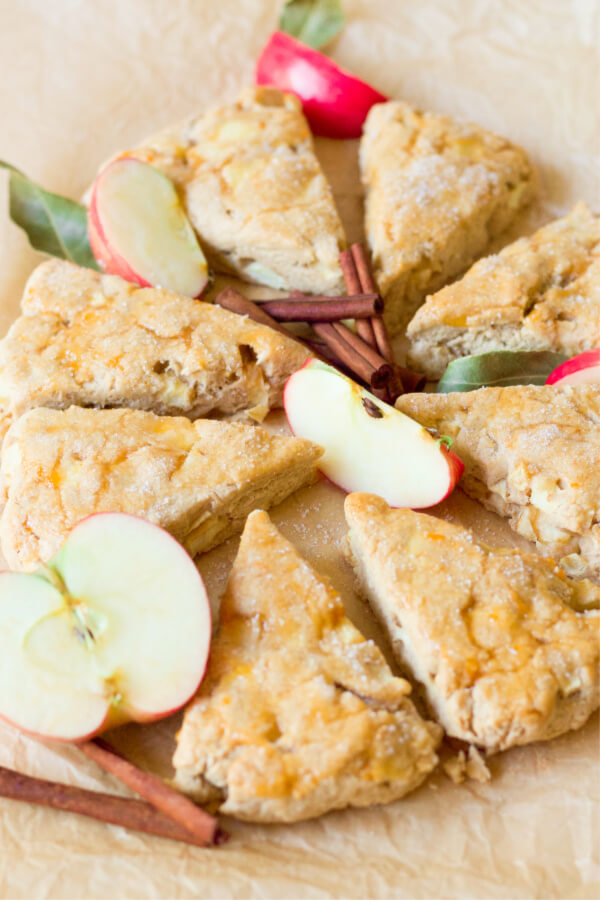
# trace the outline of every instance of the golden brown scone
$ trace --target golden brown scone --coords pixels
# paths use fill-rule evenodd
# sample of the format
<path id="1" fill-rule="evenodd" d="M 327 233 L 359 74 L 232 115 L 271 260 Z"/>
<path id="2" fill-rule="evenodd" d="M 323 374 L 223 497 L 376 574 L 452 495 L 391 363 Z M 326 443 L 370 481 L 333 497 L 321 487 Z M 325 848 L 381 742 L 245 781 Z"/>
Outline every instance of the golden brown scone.
<path id="1" fill-rule="evenodd" d="M 149 410 L 158 414 L 185 415 L 193 419 L 208 414 L 224 416 L 244 411 L 250 417 L 261 421 L 271 407 L 281 406 L 284 382 L 309 356 L 302 345 L 265 326 L 212 305 L 161 290 L 135 286 L 115 276 L 105 275 L 56 259 L 40 265 L 28 281 L 22 302 L 22 312 L 0 344 L 0 406 L 5 414 L 5 431 L 13 418 L 34 407 L 66 408 L 71 405 L 106 407 L 122 406 Z"/>
<path id="2" fill-rule="evenodd" d="M 263 428 L 236 423 L 157 416 L 151 413 L 131 410 L 98 410 L 73 407 L 65 411 L 39 408 L 26 413 L 9 428 L 3 447 L 0 480 L 6 503 L 0 521 L 0 542 L 7 562 L 12 569 L 29 570 L 53 556 L 77 521 L 94 512 L 113 511 L 138 515 L 170 531 L 192 555 L 206 551 L 241 529 L 248 513 L 258 507 L 271 507 L 304 485 L 316 480 L 316 462 L 323 450 L 306 440 L 271 434 Z"/>
<path id="3" fill-rule="evenodd" d="M 572 355 L 600 346 L 600 218 L 593 215 L 584 204 L 578 204 L 569 215 L 506 247 L 500 253 L 481 260 L 474 265 L 461 280 L 444 288 L 426 300 L 410 323 L 407 332 L 412 344 L 410 356 L 411 362 L 431 378 L 440 378 L 448 363 L 459 357 L 497 350 L 552 350 Z"/>
<path id="4" fill-rule="evenodd" d="M 508 518 L 512 529 L 535 543 L 541 552 L 556 557 L 571 577 L 600 578 L 600 386 L 591 384 L 559 388 L 552 386 L 518 386 L 503 388 L 485 388 L 470 392 L 439 394 L 406 395 L 398 399 L 396 407 L 425 426 L 451 437 L 454 441 L 453 448 L 466 464 L 460 487 L 488 508 Z"/>
<path id="5" fill-rule="evenodd" d="M 428 703 L 448 734 L 493 751 L 550 738 L 582 726 L 599 704 L 600 614 L 597 609 L 578 610 L 583 604 L 600 603 L 600 589 L 589 582 L 571 582 L 553 561 L 513 549 L 492 550 L 476 542 L 470 530 L 409 510 L 391 509 L 383 499 L 369 494 L 351 494 L 345 501 L 349 554 L 368 600 L 386 629 L 399 662 L 424 686 Z"/>
<path id="6" fill-rule="evenodd" d="M 202 802 L 216 801 L 222 812 L 243 819 L 266 822 L 293 821 L 314 817 L 336 808 L 390 802 L 418 786 L 437 763 L 435 751 L 442 730 L 421 718 L 408 698 L 410 687 L 405 680 L 393 677 L 377 645 L 363 638 L 345 615 L 342 601 L 329 584 L 316 573 L 276 529 L 265 512 L 255 511 L 248 518 L 222 603 L 220 628 L 213 642 L 207 675 L 199 692 L 186 711 L 174 758 L 177 786 Z"/>
<path id="7" fill-rule="evenodd" d="M 372 107 L 365 124 L 360 150 L 361 174 L 366 190 L 366 235 L 374 259 L 376 280 L 386 301 L 385 317 L 391 331 L 397 332 L 403 329 L 425 297 L 465 270 L 487 247 L 491 239 L 506 229 L 535 194 L 533 170 L 524 151 L 508 141 L 476 125 L 456 121 L 448 117 L 421 112 L 402 102 L 390 101 Z"/>
<path id="8" fill-rule="evenodd" d="M 332 192 L 314 152 L 312 138 L 298 99 L 273 87 L 252 86 L 243 90 L 236 102 L 193 117 L 150 138 L 139 147 L 120 155 L 140 158 L 164 172 L 174 182 L 213 269 L 235 275 L 247 281 L 284 289 L 297 289 L 313 293 L 344 293 L 344 283 L 337 256 L 346 242 Z"/>

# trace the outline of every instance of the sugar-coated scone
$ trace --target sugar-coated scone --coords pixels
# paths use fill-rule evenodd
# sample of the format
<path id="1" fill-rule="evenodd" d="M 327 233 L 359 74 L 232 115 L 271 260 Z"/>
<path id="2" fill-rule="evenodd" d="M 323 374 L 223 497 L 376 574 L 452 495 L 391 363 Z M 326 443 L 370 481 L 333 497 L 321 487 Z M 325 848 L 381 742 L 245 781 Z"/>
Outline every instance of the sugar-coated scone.
<path id="1" fill-rule="evenodd" d="M 3 434 L 13 418 L 34 407 L 66 408 L 72 405 L 145 409 L 159 414 L 180 415 L 196 418 L 210 414 L 224 416 L 241 413 L 260 421 L 270 409 L 281 405 L 284 382 L 309 356 L 301 344 L 265 326 L 215 306 L 158 289 L 140 287 L 55 258 L 38 267 L 28 281 L 22 301 L 22 312 L 0 344 L 0 407 L 4 414 Z"/>
<path id="2" fill-rule="evenodd" d="M 144 159 L 173 180 L 211 266 L 218 271 L 236 275 L 244 280 L 277 288 L 327 294 L 344 293 L 344 284 L 338 256 L 345 243 L 344 231 L 333 200 L 333 194 L 315 154 L 312 137 L 298 98 L 272 87 L 251 86 L 242 91 L 237 101 L 192 117 L 152 137 L 120 155 Z"/>
<path id="3" fill-rule="evenodd" d="M 411 394 L 399 398 L 395 406 L 427 427 L 433 428 L 453 439 L 453 447 L 466 465 L 460 487 L 490 509 L 508 518 L 512 529 L 535 543 L 540 552 L 554 556 L 572 577 L 600 579 L 600 385 L 583 384 L 561 388 L 552 386 L 518 386 L 442 394 Z"/>
<path id="4" fill-rule="evenodd" d="M 476 125 L 459 122 L 448 117 L 419 111 L 399 100 L 372 106 L 365 124 L 360 150 L 361 173 L 366 192 L 365 230 L 374 261 L 376 279 L 386 302 L 385 318 L 390 329 L 395 333 L 403 329 L 425 297 L 462 272 L 485 251 L 491 239 L 506 229 L 535 194 L 534 172 L 524 151 L 507 140 Z"/>
<path id="5" fill-rule="evenodd" d="M 367 494 L 350 494 L 345 501 L 349 556 L 372 608 L 385 627 L 399 662 L 424 686 L 427 702 L 448 734 L 492 751 L 548 739 L 582 726 L 599 704 L 600 618 L 599 606 L 600 589 L 589 582 L 570 581 L 553 561 L 514 549 L 493 550 L 477 542 L 469 530 L 411 510 L 391 509 L 381 498 Z"/>
<path id="6" fill-rule="evenodd" d="M 185 713 L 174 758 L 177 786 L 201 802 L 214 802 L 223 813 L 257 822 L 288 822 L 317 816 L 336 808 L 390 802 L 418 786 L 437 763 L 436 749 L 442 730 L 421 718 L 408 697 L 411 688 L 405 680 L 393 676 L 377 646 L 359 633 L 346 616 L 340 596 L 303 559 L 260 510 L 249 515 L 223 599 L 219 631 L 213 643 L 208 672 L 200 690 Z"/>
<path id="7" fill-rule="evenodd" d="M 439 378 L 452 360 L 463 356 L 497 350 L 554 350 L 571 356 L 600 346 L 600 217 L 593 215 L 584 204 L 578 204 L 568 215 L 509 245 L 496 255 L 489 256 L 475 263 L 463 278 L 427 298 L 410 323 L 407 332 L 411 342 L 410 360 L 415 366 L 432 378 Z"/>
<path id="8" fill-rule="evenodd" d="M 100 410 L 72 407 L 65 411 L 41 408 L 28 411 L 11 426 L 4 440 L 0 477 L 5 504 L 0 521 L 0 540 L 5 558 L 12 569 L 32 570 L 56 552 L 74 525 L 89 514 L 106 511 L 123 512 L 139 516 L 170 531 L 192 555 L 210 549 L 241 529 L 250 510 L 273 506 L 299 488 L 316 480 L 316 464 L 322 449 L 302 439 L 273 434 L 257 426 L 203 419 L 193 422 L 181 417 L 159 417 L 152 413 L 125 409 Z"/>

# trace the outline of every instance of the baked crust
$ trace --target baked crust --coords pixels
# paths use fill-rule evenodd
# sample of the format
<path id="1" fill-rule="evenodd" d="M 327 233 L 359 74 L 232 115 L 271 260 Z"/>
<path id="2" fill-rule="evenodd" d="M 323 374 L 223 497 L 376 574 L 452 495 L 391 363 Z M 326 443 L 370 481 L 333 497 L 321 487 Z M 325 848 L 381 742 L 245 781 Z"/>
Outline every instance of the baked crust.
<path id="1" fill-rule="evenodd" d="M 314 152 L 312 137 L 298 99 L 273 87 L 252 86 L 243 90 L 237 101 L 193 117 L 150 138 L 140 146 L 121 155 L 143 159 L 165 173 L 175 183 L 212 268 L 269 287 L 317 293 L 344 293 L 344 284 L 338 256 L 346 240 L 329 185 Z"/>
<path id="2" fill-rule="evenodd" d="M 13 418 L 34 407 L 64 408 L 74 405 L 105 407 L 122 406 L 150 410 L 158 414 L 183 415 L 193 418 L 209 415 L 227 416 L 240 412 L 260 421 L 272 407 L 282 405 L 282 391 L 286 380 L 309 356 L 302 345 L 269 328 L 215 306 L 158 289 L 145 288 L 59 260 L 50 260 L 37 268 L 27 283 L 22 302 L 22 312 L 0 344 L 0 400 L 6 429 Z"/>
<path id="3" fill-rule="evenodd" d="M 364 639 L 345 615 L 341 599 L 280 534 L 263 511 L 249 515 L 222 603 L 220 628 L 212 646 L 208 671 L 198 694 L 186 710 L 174 758 L 177 786 L 201 801 L 217 801 L 222 812 L 243 819 L 266 822 L 294 821 L 320 815 L 332 809 L 392 801 L 418 786 L 437 763 L 435 749 L 441 736 L 439 727 L 420 718 L 409 698 L 409 683 L 392 675 L 380 651 L 372 641 Z"/>
<path id="4" fill-rule="evenodd" d="M 345 502 L 351 558 L 369 602 L 386 629 L 398 659 L 424 687 L 428 702 L 448 734 L 494 751 L 550 738 L 582 726 L 599 704 L 600 614 L 597 609 L 580 610 L 581 605 L 600 604 L 600 589 L 589 582 L 573 582 L 550 560 L 513 549 L 492 550 L 477 542 L 469 530 L 411 510 L 393 510 L 378 496 L 352 493 Z"/>
<path id="5" fill-rule="evenodd" d="M 398 399 L 397 408 L 428 427 L 450 436 L 454 440 L 453 448 L 464 461 L 466 468 L 460 484 L 463 489 L 490 509 L 508 518 L 512 529 L 535 543 L 541 552 L 556 557 L 571 577 L 600 578 L 600 386 L 591 384 L 559 388 L 552 386 L 518 386 L 503 388 L 486 388 L 463 393 L 407 395 Z"/>
<path id="6" fill-rule="evenodd" d="M 0 480 L 6 503 L 0 521 L 0 542 L 10 568 L 28 571 L 50 558 L 58 549 L 74 525 L 85 516 L 104 510 L 136 514 L 170 531 L 192 555 L 206 551 L 240 530 L 250 510 L 274 505 L 299 488 L 317 479 L 315 465 L 323 450 L 303 439 L 271 434 L 263 428 L 236 423 L 157 416 L 151 413 L 131 410 L 97 410 L 74 407 L 64 411 L 39 408 L 26 413 L 9 428 L 3 447 Z"/>
<path id="7" fill-rule="evenodd" d="M 412 344 L 410 356 L 412 363 L 432 378 L 440 378 L 448 363 L 461 356 L 502 349 L 519 350 L 552 350 L 572 355 L 600 346 L 600 217 L 594 216 L 584 204 L 577 204 L 570 214 L 547 225 L 530 236 L 507 246 L 499 253 L 476 262 L 463 278 L 429 297 L 410 323 L 407 332 Z"/>
<path id="8" fill-rule="evenodd" d="M 491 240 L 507 228 L 535 193 L 533 171 L 524 151 L 506 140 L 475 125 L 456 121 L 448 117 L 421 112 L 403 102 L 391 101 L 373 106 L 366 120 L 360 148 L 361 175 L 366 191 L 366 235 L 373 257 L 377 282 L 386 302 L 385 319 L 394 333 L 403 329 L 425 297 L 465 270 L 486 248 Z"/>

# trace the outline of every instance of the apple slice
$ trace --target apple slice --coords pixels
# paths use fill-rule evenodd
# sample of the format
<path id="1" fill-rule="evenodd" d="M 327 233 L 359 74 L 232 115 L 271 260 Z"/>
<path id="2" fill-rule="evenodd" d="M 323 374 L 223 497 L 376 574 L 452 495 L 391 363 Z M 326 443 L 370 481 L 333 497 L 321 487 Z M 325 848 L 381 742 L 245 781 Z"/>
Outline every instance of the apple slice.
<path id="1" fill-rule="evenodd" d="M 273 85 L 284 91 L 296 94 L 302 102 L 304 113 L 313 133 L 321 136 L 342 139 L 359 138 L 368 112 L 374 104 L 387 101 L 387 97 L 363 81 L 337 65 L 325 55 L 281 31 L 275 31 L 258 58 L 255 75 L 256 83 L 260 85 Z"/>
<path id="2" fill-rule="evenodd" d="M 460 459 L 426 429 L 393 407 L 379 400 L 367 391 L 325 363 L 312 359 L 288 379 L 284 391 L 284 406 L 288 422 L 294 434 L 319 444 L 326 449 L 318 467 L 333 482 L 349 492 L 365 492 L 378 494 L 394 507 L 425 508 L 439 503 L 452 491 L 465 467 Z"/>
<path id="3" fill-rule="evenodd" d="M 93 254 L 108 273 L 118 275 L 128 281 L 144 286 L 160 287 L 193 298 L 201 294 L 208 280 L 208 270 L 206 260 L 171 180 L 149 164 L 135 158 L 123 157 L 111 163 L 100 172 L 92 188 L 88 220 L 88 231 Z"/>
<path id="4" fill-rule="evenodd" d="M 558 386 L 592 383 L 600 383 L 600 348 L 584 352 L 566 361 L 553 370 L 546 380 L 546 384 Z"/>
<path id="5" fill-rule="evenodd" d="M 210 609 L 203 581 L 191 558 L 167 532 L 137 517 L 118 513 L 99 513 L 78 522 L 55 557 L 35 574 L 0 573 L 0 715 L 21 729 L 47 739 L 81 740 L 128 720 L 146 722 L 166 716 L 183 705 L 196 692 L 204 674 L 209 654 L 211 631 Z"/>

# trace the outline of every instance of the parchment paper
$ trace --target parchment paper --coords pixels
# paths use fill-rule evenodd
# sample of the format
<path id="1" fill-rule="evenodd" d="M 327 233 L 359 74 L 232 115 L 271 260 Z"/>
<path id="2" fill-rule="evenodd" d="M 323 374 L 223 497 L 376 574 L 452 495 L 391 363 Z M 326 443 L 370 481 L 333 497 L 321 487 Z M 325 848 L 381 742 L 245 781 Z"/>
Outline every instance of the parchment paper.
<path id="1" fill-rule="evenodd" d="M 512 751 L 491 759 L 492 782 L 455 785 L 439 773 L 408 798 L 387 806 L 336 813 L 315 821 L 285 827 L 244 825 L 230 821 L 231 843 L 215 851 L 190 848 L 66 815 L 0 799 L 0 896 L 4 898 L 189 897 L 485 897 L 600 897 L 598 717 L 581 730 L 549 743 Z M 190 112 L 230 98 L 252 77 L 253 62 L 277 19 L 277 0 L 0 0 L 0 154 L 49 188 L 78 197 L 104 158 Z M 599 206 L 600 134 L 599 4 L 593 0 L 343 0 L 349 23 L 332 50 L 333 56 L 389 94 L 425 107 L 471 119 L 523 143 L 540 168 L 545 202 L 517 225 L 516 234 L 581 200 Z M 340 589 L 352 619 L 388 651 L 371 617 L 354 594 L 350 573 L 340 556 L 336 542 L 344 533 L 341 492 L 321 483 L 289 499 L 273 516 L 286 535 Z M 44 777 L 120 793 L 121 787 L 71 747 L 41 745 L 0 724 L 0 763 Z M 40 259 L 6 215 L 5 178 L 0 185 L 0 332 L 15 318 L 25 278 Z M 322 140 L 318 150 L 332 180 L 349 236 L 359 237 L 361 205 L 354 145 Z M 139 763 L 167 776 L 177 718 L 153 727 L 125 727 L 110 738 Z M 490 543 L 517 543 L 503 522 L 457 492 L 435 512 L 468 525 Z M 215 606 L 237 544 L 232 540 L 200 561 Z M 281 414 L 270 423 L 285 428 Z"/>

